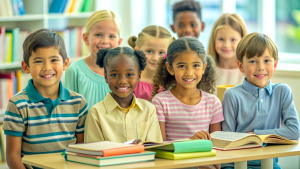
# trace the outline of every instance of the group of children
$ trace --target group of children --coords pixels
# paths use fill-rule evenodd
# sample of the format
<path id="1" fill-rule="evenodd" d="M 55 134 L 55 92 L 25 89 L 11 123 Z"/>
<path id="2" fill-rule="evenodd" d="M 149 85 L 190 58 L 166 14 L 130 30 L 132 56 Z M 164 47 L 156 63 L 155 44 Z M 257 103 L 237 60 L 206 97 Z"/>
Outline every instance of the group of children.
<path id="1" fill-rule="evenodd" d="M 299 120 L 294 104 L 291 89 L 285 84 L 273 84 L 270 80 L 277 66 L 278 60 L 278 51 L 274 42 L 264 34 L 258 33 L 247 34 L 246 24 L 237 14 L 224 14 L 215 22 L 211 35 L 207 54 L 201 42 L 197 39 L 204 28 L 204 23 L 201 18 L 201 5 L 193 0 L 185 0 L 174 5 L 173 12 L 174 25 L 170 27 L 179 37 L 175 40 L 167 29 L 154 25 L 144 28 L 137 37 L 133 36 L 129 38 L 128 43 L 131 47 L 119 47 L 123 41 L 120 36 L 121 26 L 121 21 L 118 15 L 112 11 L 104 10 L 96 11 L 88 20 L 83 38 L 90 51 L 90 55 L 69 65 L 69 60 L 67 56 L 63 39 L 53 31 L 46 29 L 38 30 L 27 37 L 23 45 L 24 56 L 22 67 L 25 72 L 31 74 L 32 78 L 25 89 L 10 99 L 5 116 L 3 129 L 7 139 L 7 161 L 10 168 L 24 168 L 21 159 L 23 155 L 62 152 L 68 144 L 109 140 L 116 142 L 125 142 L 131 140 L 161 142 L 187 138 L 196 139 L 210 139 L 210 133 L 219 130 L 260 134 L 277 134 L 290 139 L 299 139 Z M 223 103 L 213 94 L 219 84 L 229 84 L 237 86 L 227 90 L 224 95 Z M 260 168 L 260 161 L 253 161 L 247 164 Z M 65 70 L 65 88 L 60 81 L 62 74 Z M 223 168 L 233 168 L 233 164 L 224 164 Z M 274 159 L 274 167 L 281 168 L 277 163 L 278 159 Z"/>

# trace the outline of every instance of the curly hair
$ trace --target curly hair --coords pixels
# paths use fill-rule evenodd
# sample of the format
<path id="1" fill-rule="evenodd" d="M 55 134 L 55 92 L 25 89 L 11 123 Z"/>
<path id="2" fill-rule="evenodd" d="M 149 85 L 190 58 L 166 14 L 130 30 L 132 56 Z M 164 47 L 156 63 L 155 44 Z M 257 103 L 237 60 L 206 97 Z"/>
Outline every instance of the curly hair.
<path id="1" fill-rule="evenodd" d="M 226 26 L 229 26 L 240 34 L 242 39 L 246 34 L 247 36 L 247 30 L 246 25 L 242 18 L 237 14 L 224 13 L 215 23 L 212 30 L 210 37 L 208 49 L 208 55 L 210 55 L 218 64 L 219 60 L 219 56 L 217 52 L 216 51 L 215 47 L 217 31 Z"/>
<path id="2" fill-rule="evenodd" d="M 200 3 L 194 0 L 182 0 L 184 1 L 177 2 L 173 7 L 173 22 L 175 22 L 176 16 L 177 14 L 181 12 L 186 11 L 196 12 L 198 16 L 200 19 L 201 20 L 202 20 L 201 9 L 202 11 Z"/>
<path id="3" fill-rule="evenodd" d="M 143 51 L 139 50 L 134 50 L 128 47 L 117 47 L 113 49 L 106 48 L 102 49 L 100 49 L 97 53 L 97 57 L 96 64 L 100 66 L 98 67 L 104 68 L 105 75 L 106 73 L 106 67 L 108 67 L 111 59 L 118 56 L 123 55 L 125 55 L 133 59 L 137 63 L 139 70 L 138 70 L 139 72 L 145 69 L 145 68 L 147 64 L 147 59 Z M 122 64 L 121 62 L 120 64 Z"/>
<path id="4" fill-rule="evenodd" d="M 141 33 L 139 33 L 138 37 L 134 36 L 129 37 L 128 42 L 129 45 L 133 48 L 134 48 L 137 46 L 139 48 L 141 48 L 145 41 L 148 40 L 149 37 L 152 37 L 160 39 L 163 38 L 169 38 L 170 41 L 168 42 L 171 43 L 174 39 L 174 38 L 168 30 L 163 27 L 155 25 L 151 25 L 143 29 Z"/>
<path id="5" fill-rule="evenodd" d="M 158 90 L 159 90 L 159 86 L 162 86 L 165 90 L 169 90 L 170 89 L 176 85 L 176 80 L 174 76 L 170 74 L 169 73 L 166 66 L 165 65 L 167 61 L 171 67 L 173 63 L 175 58 L 182 53 L 187 51 L 191 51 L 196 52 L 199 57 L 203 62 L 203 64 L 207 63 L 207 65 L 201 80 L 200 81 L 197 85 L 197 88 L 202 90 L 206 92 L 213 93 L 215 89 L 217 75 L 216 74 L 215 67 L 215 63 L 213 59 L 209 56 L 206 55 L 206 52 L 202 43 L 196 39 L 195 38 L 187 37 L 183 37 L 185 38 L 180 38 L 172 42 L 168 48 L 166 59 L 162 58 L 160 60 L 153 80 L 153 84 L 154 88 L 152 94 L 152 98 L 156 95 Z"/>

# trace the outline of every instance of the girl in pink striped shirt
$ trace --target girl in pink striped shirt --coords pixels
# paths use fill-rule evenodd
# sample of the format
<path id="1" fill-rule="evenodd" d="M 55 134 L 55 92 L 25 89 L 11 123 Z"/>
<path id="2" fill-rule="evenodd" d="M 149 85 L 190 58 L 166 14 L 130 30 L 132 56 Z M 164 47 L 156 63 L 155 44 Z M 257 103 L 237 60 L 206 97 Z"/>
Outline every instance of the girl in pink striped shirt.
<path id="1" fill-rule="evenodd" d="M 178 39 L 172 42 L 168 48 L 167 53 L 164 58 L 160 60 L 154 80 L 154 90 L 152 94 L 153 98 L 152 101 L 156 108 L 159 121 L 164 141 L 168 141 L 187 138 L 196 139 L 210 139 L 210 133 L 221 130 L 220 122 L 224 120 L 222 106 L 220 100 L 213 94 L 215 87 L 216 75 L 214 62 L 212 58 L 207 56 L 204 48 L 201 42 L 194 38 L 189 38 L 188 37 Z M 158 94 L 156 93 L 160 85 L 166 90 Z"/>

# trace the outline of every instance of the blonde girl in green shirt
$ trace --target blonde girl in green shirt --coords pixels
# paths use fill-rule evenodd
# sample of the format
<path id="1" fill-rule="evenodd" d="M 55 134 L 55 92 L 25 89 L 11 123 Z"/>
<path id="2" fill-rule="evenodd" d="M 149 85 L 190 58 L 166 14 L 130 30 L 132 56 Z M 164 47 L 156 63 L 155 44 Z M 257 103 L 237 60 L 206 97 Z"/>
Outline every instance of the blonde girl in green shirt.
<path id="1" fill-rule="evenodd" d="M 65 86 L 70 89 L 84 96 L 88 102 L 89 108 L 100 101 L 102 101 L 110 90 L 104 78 L 104 73 L 103 69 L 96 65 L 97 53 L 99 49 L 108 48 L 114 48 L 120 46 L 122 39 L 120 36 L 121 25 L 121 21 L 119 16 L 115 12 L 108 10 L 100 10 L 93 13 L 90 17 L 85 27 L 85 33 L 83 33 L 83 38 L 84 42 L 87 46 L 90 52 L 90 55 L 83 59 L 77 61 L 71 64 L 65 73 Z"/>

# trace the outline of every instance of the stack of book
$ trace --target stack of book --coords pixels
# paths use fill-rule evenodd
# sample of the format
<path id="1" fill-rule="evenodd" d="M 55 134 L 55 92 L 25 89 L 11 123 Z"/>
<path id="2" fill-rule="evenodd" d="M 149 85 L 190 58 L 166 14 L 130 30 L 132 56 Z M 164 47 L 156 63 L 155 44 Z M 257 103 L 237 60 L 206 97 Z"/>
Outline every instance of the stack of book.
<path id="1" fill-rule="evenodd" d="M 171 142 L 155 143 L 144 142 L 142 143 L 145 147 L 145 149 L 156 152 L 156 157 L 170 159 L 174 160 L 181 159 L 195 158 L 202 157 L 212 156 L 216 156 L 216 152 L 217 151 L 213 150 L 213 145 L 211 141 L 209 140 L 191 140 L 187 139 L 189 140 L 183 140 Z"/>
<path id="2" fill-rule="evenodd" d="M 116 143 L 108 141 L 104 141 L 100 142 L 75 144 L 68 145 L 65 152 L 65 160 L 80 163 L 97 166 L 104 166 L 122 164 L 140 162 L 149 161 L 153 161 L 155 158 L 155 152 L 148 151 L 144 151 L 145 149 L 143 145 L 137 145 L 120 143 Z"/>

